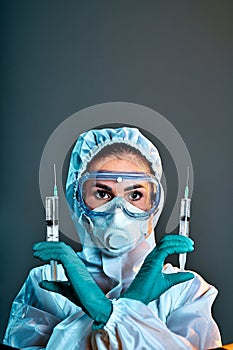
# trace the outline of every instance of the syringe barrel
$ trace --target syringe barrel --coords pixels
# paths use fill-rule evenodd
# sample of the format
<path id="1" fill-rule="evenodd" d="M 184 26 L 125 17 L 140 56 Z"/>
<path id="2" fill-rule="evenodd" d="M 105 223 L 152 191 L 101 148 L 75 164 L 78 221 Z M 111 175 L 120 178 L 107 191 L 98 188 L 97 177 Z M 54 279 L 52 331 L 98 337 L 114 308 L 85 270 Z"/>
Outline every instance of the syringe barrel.
<path id="1" fill-rule="evenodd" d="M 59 204 L 58 196 L 47 196 L 45 202 L 46 214 L 47 234 L 47 241 L 59 241 Z"/>
<path id="2" fill-rule="evenodd" d="M 59 218 L 59 207 L 58 196 L 46 196 L 46 222 L 48 221 L 52 221 L 52 223 L 54 223 L 58 222 Z"/>
<path id="3" fill-rule="evenodd" d="M 181 202 L 180 213 L 180 219 L 179 234 L 187 236 L 189 236 L 189 225 L 190 219 L 191 203 L 191 199 L 189 198 L 182 198 Z"/>

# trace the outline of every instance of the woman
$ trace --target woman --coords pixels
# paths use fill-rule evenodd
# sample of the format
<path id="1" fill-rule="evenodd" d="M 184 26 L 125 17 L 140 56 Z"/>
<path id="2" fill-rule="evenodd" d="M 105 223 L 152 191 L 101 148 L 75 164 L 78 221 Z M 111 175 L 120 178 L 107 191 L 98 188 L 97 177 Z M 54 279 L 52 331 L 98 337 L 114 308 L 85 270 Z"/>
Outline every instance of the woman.
<path id="1" fill-rule="evenodd" d="M 188 238 L 177 235 L 167 235 L 155 246 L 153 229 L 156 225 L 162 210 L 164 199 L 163 190 L 160 182 L 162 171 L 160 156 L 155 146 L 136 129 L 124 127 L 115 129 L 92 130 L 80 135 L 72 153 L 66 187 L 67 199 L 73 221 L 83 248 L 82 252 L 76 254 L 73 249 L 62 242 L 41 242 L 34 245 L 34 256 L 44 261 L 58 260 L 58 282 L 50 282 L 50 265 L 45 265 L 33 269 L 13 304 L 12 311 L 4 342 L 9 345 L 30 349 L 123 349 L 205 349 L 217 347 L 221 344 L 219 331 L 211 315 L 211 306 L 217 294 L 216 289 L 205 282 L 199 275 L 189 272 L 181 272 L 168 263 L 164 266 L 164 260 L 169 254 L 191 252 L 193 248 L 193 242 Z"/>

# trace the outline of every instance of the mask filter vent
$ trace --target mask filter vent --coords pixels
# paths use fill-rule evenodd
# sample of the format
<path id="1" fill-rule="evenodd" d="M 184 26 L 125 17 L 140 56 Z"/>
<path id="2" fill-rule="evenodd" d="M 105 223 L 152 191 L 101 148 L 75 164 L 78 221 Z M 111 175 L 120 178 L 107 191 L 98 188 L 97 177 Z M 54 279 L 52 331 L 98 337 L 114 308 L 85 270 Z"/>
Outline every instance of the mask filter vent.
<path id="1" fill-rule="evenodd" d="M 123 247 L 129 243 L 127 236 L 123 233 L 125 232 L 116 232 L 118 233 L 113 232 L 115 233 L 110 233 L 106 239 L 107 245 L 108 243 L 109 248 L 114 249 L 119 249 Z"/>

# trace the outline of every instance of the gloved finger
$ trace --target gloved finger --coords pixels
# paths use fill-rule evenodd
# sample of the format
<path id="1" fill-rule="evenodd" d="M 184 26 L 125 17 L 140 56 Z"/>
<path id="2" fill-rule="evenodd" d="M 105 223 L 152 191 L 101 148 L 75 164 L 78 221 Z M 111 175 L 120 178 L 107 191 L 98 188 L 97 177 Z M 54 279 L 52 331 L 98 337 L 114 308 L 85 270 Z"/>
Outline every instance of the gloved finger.
<path id="1" fill-rule="evenodd" d="M 52 259 L 59 260 L 64 259 L 65 257 L 72 256 L 70 255 L 76 256 L 75 252 L 74 251 L 71 247 L 67 245 L 63 242 L 38 242 L 33 245 L 34 254 L 34 257 L 38 258 L 44 261 L 47 261 Z"/>
<path id="2" fill-rule="evenodd" d="M 172 239 L 179 239 L 181 237 L 186 237 L 185 239 L 191 240 L 192 242 L 192 239 L 188 237 L 182 235 L 176 234 L 166 234 L 164 235 L 163 235 L 161 239 L 160 240 L 160 241 L 164 241 Z"/>
<path id="3" fill-rule="evenodd" d="M 170 249 L 172 247 L 186 247 L 189 249 L 193 248 L 194 243 L 190 238 L 180 235 L 166 235 L 168 236 L 164 236 L 158 243 L 156 247 L 156 250 Z"/>
<path id="4" fill-rule="evenodd" d="M 184 250 L 185 251 L 189 252 L 194 250 L 194 246 L 192 244 L 188 244 L 183 242 L 176 242 L 172 244 L 162 244 L 159 248 L 155 249 L 155 252 L 154 252 L 156 255 L 161 253 L 160 252 L 168 251 L 167 252 L 168 254 L 179 253 Z"/>
<path id="5" fill-rule="evenodd" d="M 59 293 L 67 298 L 71 301 L 78 305 L 78 300 L 76 296 L 75 296 L 70 283 L 69 281 L 50 281 L 44 280 L 40 282 L 39 281 L 39 286 L 44 289 L 48 291 Z"/>
<path id="6" fill-rule="evenodd" d="M 161 239 L 157 244 L 158 249 L 161 245 L 166 246 L 172 245 L 176 243 L 183 243 L 189 245 L 194 245 L 194 241 L 190 238 L 182 235 L 164 235 Z"/>
<path id="7" fill-rule="evenodd" d="M 149 273 L 149 271 L 162 271 L 163 265 L 164 267 L 164 262 L 167 257 L 172 254 L 178 253 L 178 254 L 191 252 L 195 249 L 192 245 L 188 246 L 184 244 L 178 245 L 179 244 L 176 245 L 163 248 L 165 249 L 156 250 L 156 246 L 154 249 L 146 258 L 141 268 L 142 271 L 148 271 L 145 273 Z"/>
<path id="8" fill-rule="evenodd" d="M 63 242 L 59 242 L 45 241 L 41 241 L 43 242 L 38 242 L 33 245 L 33 250 L 51 249 L 58 249 L 63 250 L 72 249 L 71 247 L 67 245 Z"/>
<path id="9" fill-rule="evenodd" d="M 56 292 L 62 294 L 64 293 L 62 292 L 68 288 L 66 287 L 70 287 L 70 283 L 65 281 L 66 282 L 57 282 L 44 280 L 38 283 L 40 287 L 49 291 Z"/>
<path id="10" fill-rule="evenodd" d="M 49 248 L 51 249 L 44 249 L 35 251 L 33 254 L 34 257 L 38 258 L 43 261 L 56 260 L 60 260 L 61 258 L 62 252 Z"/>
<path id="11" fill-rule="evenodd" d="M 194 278 L 196 276 L 193 273 L 189 272 L 177 272 L 179 273 L 168 274 L 164 274 L 165 279 L 166 279 L 169 286 L 170 287 L 177 284 L 184 282 L 185 282 Z"/>
<path id="12" fill-rule="evenodd" d="M 154 257 L 155 260 L 160 260 L 162 265 L 164 264 L 164 260 L 170 255 L 174 254 L 178 254 L 189 253 L 193 251 L 194 249 L 194 247 L 192 246 L 180 245 L 182 246 L 170 246 L 169 248 L 165 248 L 157 251 L 155 256 Z"/>
<path id="13" fill-rule="evenodd" d="M 176 244 L 168 246 L 163 247 L 158 250 L 158 252 L 159 256 L 162 252 L 162 254 L 166 254 L 167 257 L 168 255 L 178 253 L 178 254 L 183 253 L 192 252 L 194 250 L 194 246 L 192 245 L 180 243 L 178 244 Z"/>
<path id="14" fill-rule="evenodd" d="M 161 262 L 169 255 L 177 253 L 179 254 L 181 253 L 185 253 L 193 251 L 194 249 L 192 242 L 185 240 L 178 241 L 174 240 L 175 241 L 164 242 L 160 243 L 160 247 L 156 246 L 152 251 L 147 257 L 145 261 L 150 261 L 161 260 Z"/>

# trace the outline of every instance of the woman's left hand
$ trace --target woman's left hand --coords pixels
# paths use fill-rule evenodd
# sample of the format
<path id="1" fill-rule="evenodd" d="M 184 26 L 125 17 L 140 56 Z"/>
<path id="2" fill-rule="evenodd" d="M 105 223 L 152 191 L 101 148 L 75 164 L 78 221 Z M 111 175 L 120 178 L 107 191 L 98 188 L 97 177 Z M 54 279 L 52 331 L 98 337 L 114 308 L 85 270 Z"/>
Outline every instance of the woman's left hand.
<path id="1" fill-rule="evenodd" d="M 176 284 L 184 282 L 194 278 L 194 274 L 189 272 L 182 272 L 167 274 L 162 272 L 165 259 L 169 254 L 190 252 L 194 250 L 193 245 L 193 241 L 189 238 L 179 235 L 165 235 L 158 243 L 152 251 L 146 258 L 141 268 L 133 281 L 126 291 L 120 296 L 123 298 L 128 298 L 141 301 L 146 304 L 160 297 L 163 293 Z"/>

